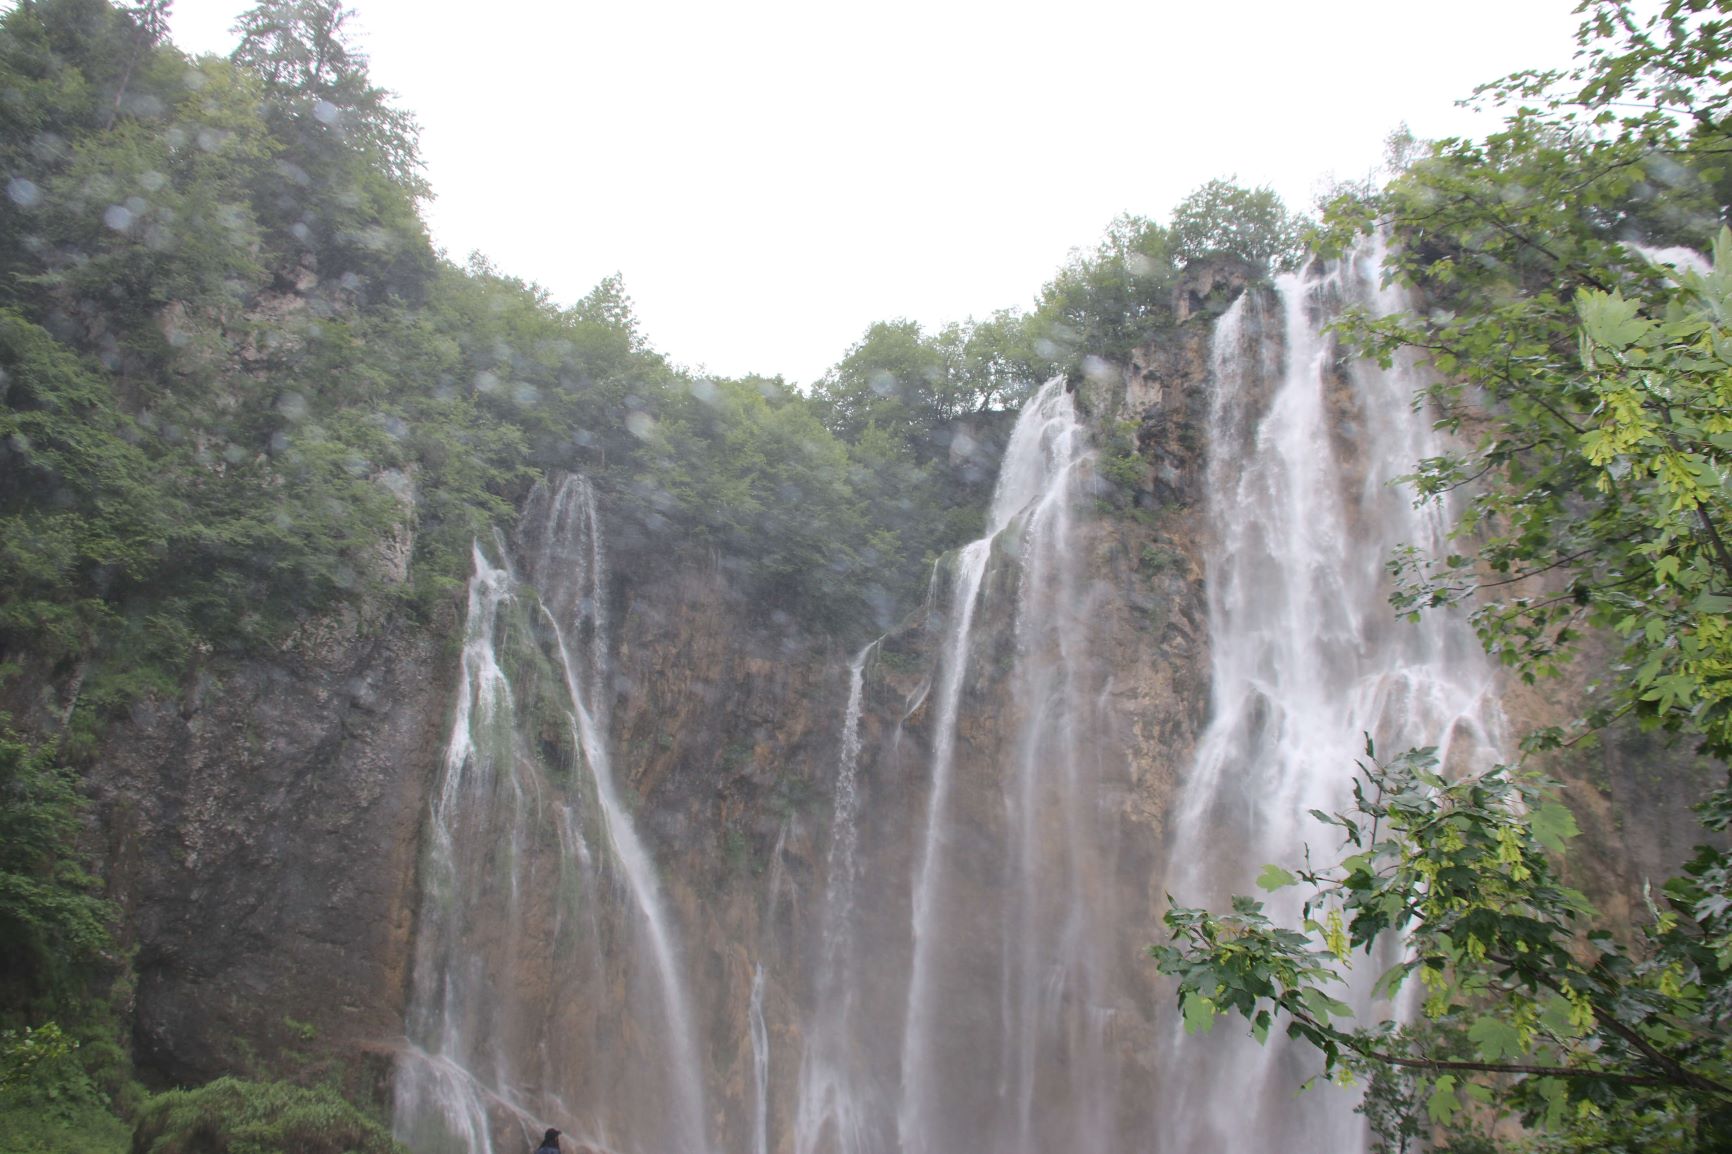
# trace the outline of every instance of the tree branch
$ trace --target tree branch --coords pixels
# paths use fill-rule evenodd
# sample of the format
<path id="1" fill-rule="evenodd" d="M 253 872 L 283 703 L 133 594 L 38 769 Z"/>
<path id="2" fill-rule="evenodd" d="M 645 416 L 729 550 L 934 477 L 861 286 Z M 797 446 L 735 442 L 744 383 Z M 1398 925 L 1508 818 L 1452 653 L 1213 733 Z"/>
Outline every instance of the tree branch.
<path id="1" fill-rule="evenodd" d="M 1690 1070 L 1677 1060 L 1662 1052 L 1635 1030 L 1590 999 L 1589 1003 L 1598 1024 L 1630 1045 L 1650 1061 L 1672 1075 L 1663 1081 L 1732 1099 L 1732 1087 Z M 1565 994 L 1561 984 L 1536 968 L 1522 966 L 1513 958 L 1487 953 L 1487 959 L 1525 977 L 1560 995 Z"/>
<path id="2" fill-rule="evenodd" d="M 1629 1074 L 1622 1071 L 1519 1063 L 1502 1063 L 1422 1057 L 1410 1058 L 1375 1049 L 1360 1042 L 1353 1036 L 1321 1023 L 1303 1012 L 1288 1010 L 1295 1019 L 1334 1038 L 1341 1044 L 1359 1056 L 1375 1061 L 1410 1069 L 1477 1072 L 1481 1073 L 1609 1080 L 1632 1085 L 1668 1085 L 1672 1080 L 1656 1075 Z"/>

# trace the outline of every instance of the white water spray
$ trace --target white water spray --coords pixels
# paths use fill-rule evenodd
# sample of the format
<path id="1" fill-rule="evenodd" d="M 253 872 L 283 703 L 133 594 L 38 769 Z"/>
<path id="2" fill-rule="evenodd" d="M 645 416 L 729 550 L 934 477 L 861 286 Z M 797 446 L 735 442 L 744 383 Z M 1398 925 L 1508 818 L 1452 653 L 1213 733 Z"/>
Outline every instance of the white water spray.
<path id="1" fill-rule="evenodd" d="M 1500 726 L 1490 669 L 1464 619 L 1435 612 L 1418 624 L 1398 620 L 1388 601 L 1387 561 L 1396 547 L 1442 548 L 1445 512 L 1433 506 L 1418 509 L 1394 480 L 1440 449 L 1425 413 L 1410 404 L 1420 381 L 1406 365 L 1386 372 L 1358 363 L 1341 378 L 1332 373 L 1337 350 L 1322 328 L 1346 302 L 1385 312 L 1400 305 L 1376 289 L 1380 252 L 1372 248 L 1320 274 L 1279 278 L 1280 315 L 1268 316 L 1259 295 L 1248 293 L 1218 323 L 1214 344 L 1215 395 L 1210 417 L 1208 603 L 1213 650 L 1212 715 L 1174 818 L 1166 886 L 1182 904 L 1222 908 L 1231 893 L 1253 892 L 1252 878 L 1264 862 L 1295 863 L 1309 841 L 1325 859 L 1337 846 L 1308 811 L 1342 806 L 1368 732 L 1383 752 L 1435 744 L 1446 764 L 1481 767 L 1496 755 Z M 1367 1134 L 1350 1095 L 1326 1089 L 1294 1099 L 1299 1083 L 1320 1071 L 1320 1061 L 1278 1036 L 1262 1048 L 1240 1034 L 1236 1020 L 1199 1039 L 1176 1037 L 1161 1081 L 1168 1125 L 1160 1149 L 1180 1154 L 1207 1149 L 1240 1154 L 1276 1149 L 1324 1150 L 1344 1154 L 1364 1148 Z M 1283 892 L 1267 903 L 1274 918 L 1297 923 L 1297 899 Z M 1284 357 L 1272 362 L 1264 330 L 1276 324 L 1285 335 Z"/>
<path id="2" fill-rule="evenodd" d="M 408 1025 L 410 1046 L 399 1070 L 395 1104 L 397 1134 L 409 1141 L 442 1129 L 467 1154 L 494 1154 L 489 1111 L 498 1094 L 462 1063 L 481 1045 L 486 1015 L 474 996 L 481 976 L 469 951 L 465 928 L 452 912 L 460 900 L 470 841 L 480 832 L 495 826 L 490 809 L 498 772 L 515 773 L 517 759 L 495 753 L 509 747 L 511 689 L 497 658 L 498 620 L 512 585 L 508 571 L 490 564 L 478 542 L 473 548 L 458 695 L 429 825 L 431 844 L 426 868 L 429 911 L 419 942 L 414 993 Z M 513 786 L 513 800 L 521 800 L 521 790 Z"/>

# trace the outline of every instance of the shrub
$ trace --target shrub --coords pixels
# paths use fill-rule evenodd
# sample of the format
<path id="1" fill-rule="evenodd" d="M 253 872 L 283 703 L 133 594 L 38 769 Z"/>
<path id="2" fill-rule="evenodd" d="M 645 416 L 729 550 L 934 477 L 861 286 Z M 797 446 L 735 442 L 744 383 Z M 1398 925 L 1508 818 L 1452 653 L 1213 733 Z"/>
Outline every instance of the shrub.
<path id="1" fill-rule="evenodd" d="M 133 1136 L 132 1154 L 406 1154 L 388 1132 L 329 1087 L 304 1088 L 281 1082 L 251 1082 L 225 1077 L 196 1089 L 171 1091 L 152 1098 L 142 1110 Z"/>

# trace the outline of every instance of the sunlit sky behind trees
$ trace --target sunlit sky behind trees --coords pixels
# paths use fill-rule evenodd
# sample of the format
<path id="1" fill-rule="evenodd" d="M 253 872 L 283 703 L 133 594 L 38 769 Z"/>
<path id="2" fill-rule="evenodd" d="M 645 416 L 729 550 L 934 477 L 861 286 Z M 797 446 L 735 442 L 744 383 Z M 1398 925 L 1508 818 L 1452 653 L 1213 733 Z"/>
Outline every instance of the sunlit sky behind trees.
<path id="1" fill-rule="evenodd" d="M 352 0 L 354 37 L 370 57 L 372 76 L 420 120 L 422 150 L 436 198 L 425 210 L 436 242 L 458 261 L 474 250 L 570 304 L 608 273 L 622 272 L 648 340 L 680 364 L 730 376 L 756 372 L 811 382 L 876 320 L 907 316 L 929 327 L 1028 303 L 1074 248 L 1092 246 L 1117 213 L 1166 218 L 1184 194 L 1216 176 L 1272 186 L 1297 210 L 1335 179 L 1359 179 L 1380 162 L 1386 136 L 1403 121 L 1422 137 L 1484 131 L 1491 123 L 1453 105 L 1479 83 L 1520 68 L 1564 65 L 1573 47 L 1573 0 L 1461 0 L 1445 8 L 1368 0 L 1250 0 L 1219 7 L 1163 0 L 1035 5 L 888 0 L 842 5 L 747 0 L 743 3 Z M 183 51 L 228 53 L 245 0 L 175 0 L 172 29 Z"/>

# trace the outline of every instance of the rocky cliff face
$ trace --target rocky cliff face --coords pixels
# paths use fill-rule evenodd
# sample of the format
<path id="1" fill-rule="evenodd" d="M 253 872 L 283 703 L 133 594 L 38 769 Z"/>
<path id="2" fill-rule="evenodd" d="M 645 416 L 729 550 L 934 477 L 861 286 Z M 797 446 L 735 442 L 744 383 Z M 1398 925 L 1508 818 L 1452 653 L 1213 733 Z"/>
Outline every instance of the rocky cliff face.
<path id="1" fill-rule="evenodd" d="M 452 686 L 448 655 L 437 637 L 399 622 L 319 621 L 270 659 L 209 662 L 184 698 L 138 707 L 98 760 L 94 783 L 111 891 L 123 907 L 136 951 L 134 1033 L 140 1070 L 156 1084 L 195 1083 L 228 1071 L 291 1071 L 384 1048 L 400 1033 L 426 793 Z"/>
<path id="2" fill-rule="evenodd" d="M 210 661 L 183 699 L 143 706 L 111 735 L 94 780 L 111 888 L 128 913 L 139 974 L 133 1015 L 141 1069 L 156 1083 L 195 1082 L 223 1072 L 294 1073 L 339 1062 L 373 1074 L 402 1039 L 431 788 L 444 750 L 457 675 L 456 620 L 431 628 L 352 619 L 317 622 L 268 660 Z M 768 962 L 769 1103 L 778 1133 L 790 1131 L 824 895 L 835 774 L 847 688 L 846 655 L 784 617 L 741 601 L 723 564 L 656 566 L 637 548 L 612 576 L 613 666 L 610 730 L 618 768 L 679 926 L 711 1084 L 711 1128 L 720 1146 L 744 1149 L 755 1090 L 748 1014 L 755 968 Z M 1135 475 L 1102 482 L 1081 528 L 1094 688 L 1121 724 L 1101 735 L 1097 755 L 1125 768 L 1108 823 L 1118 830 L 1113 888 L 1136 899 L 1125 912 L 1127 940 L 1152 940 L 1159 917 L 1159 889 L 1148 884 L 1174 779 L 1189 757 L 1206 703 L 1206 637 L 1196 516 L 1199 405 L 1207 390 L 1209 309 L 1200 307 L 1169 341 L 1142 351 L 1129 371 L 1103 371 L 1080 385 L 1079 398 L 1098 431 L 1135 426 Z M 930 606 L 884 640 L 868 671 L 861 731 L 862 839 L 878 847 L 858 916 L 891 949 L 906 947 L 910 875 L 928 793 L 934 653 L 943 629 L 943 606 Z M 1021 707 L 1010 697 L 1008 621 L 981 622 L 989 642 L 966 689 L 958 752 L 959 809 L 977 814 L 982 839 L 1003 820 L 993 783 Z M 953 896 L 959 907 L 984 907 L 992 881 L 985 868 Z M 1189 291 L 1196 302 L 1243 287 L 1243 278 Z"/>

